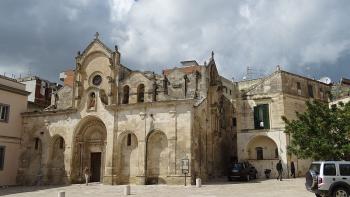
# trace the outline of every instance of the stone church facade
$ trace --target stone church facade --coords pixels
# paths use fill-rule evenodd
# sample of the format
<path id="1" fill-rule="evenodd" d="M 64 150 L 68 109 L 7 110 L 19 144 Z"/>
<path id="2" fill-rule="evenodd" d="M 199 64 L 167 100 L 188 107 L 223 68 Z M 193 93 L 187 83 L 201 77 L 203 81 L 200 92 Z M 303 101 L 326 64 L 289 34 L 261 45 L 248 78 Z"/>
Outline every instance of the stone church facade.
<path id="1" fill-rule="evenodd" d="M 82 182 L 84 167 L 89 167 L 91 171 L 90 181 L 112 184 L 182 184 L 185 176 L 182 172 L 182 161 L 187 158 L 189 162 L 189 176 L 193 182 L 196 177 L 206 180 L 225 175 L 229 161 L 236 156 L 236 140 L 235 127 L 233 121 L 234 112 L 232 100 L 233 89 L 228 92 L 230 81 L 225 79 L 218 74 L 213 53 L 207 64 L 200 65 L 195 61 L 184 61 L 182 67 L 164 70 L 162 75 L 151 72 L 132 71 L 121 63 L 121 55 L 117 47 L 113 50 L 107 47 L 97 36 L 86 48 L 82 53 L 78 52 L 74 74 L 74 82 L 72 86 L 65 86 L 59 90 L 53 98 L 52 105 L 43 112 L 27 112 L 23 114 L 23 130 L 21 152 L 17 177 L 18 184 L 30 185 L 37 184 L 50 184 L 77 183 Z"/>

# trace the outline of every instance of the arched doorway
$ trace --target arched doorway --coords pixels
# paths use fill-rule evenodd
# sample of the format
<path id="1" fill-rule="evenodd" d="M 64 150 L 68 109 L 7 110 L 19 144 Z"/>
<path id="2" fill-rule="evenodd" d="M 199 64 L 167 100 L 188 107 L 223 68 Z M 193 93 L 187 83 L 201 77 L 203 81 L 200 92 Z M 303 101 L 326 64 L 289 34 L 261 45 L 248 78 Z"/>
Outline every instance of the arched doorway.
<path id="1" fill-rule="evenodd" d="M 126 132 L 120 136 L 118 142 L 119 161 L 117 166 L 119 167 L 118 170 L 119 168 L 118 184 L 126 184 L 137 181 L 136 180 L 136 178 L 138 171 L 138 141 L 136 135 L 130 132 Z"/>
<path id="2" fill-rule="evenodd" d="M 83 169 L 88 166 L 90 170 L 90 182 L 102 182 L 103 174 L 104 170 L 104 166 L 106 143 L 106 137 L 107 133 L 106 128 L 104 124 L 100 119 L 93 117 L 89 117 L 82 119 L 76 131 L 73 144 L 74 148 L 72 163 L 72 174 L 71 176 L 72 182 L 83 182 Z"/>
<path id="3" fill-rule="evenodd" d="M 51 142 L 50 150 L 49 169 L 49 180 L 50 184 L 62 184 L 67 183 L 67 177 L 65 169 L 64 157 L 65 147 L 65 141 L 63 137 L 58 135 L 54 136 Z"/>
<path id="4" fill-rule="evenodd" d="M 164 184 L 166 183 L 165 179 L 168 174 L 169 157 L 168 148 L 168 141 L 166 135 L 162 132 L 158 131 L 154 131 L 148 136 L 147 141 L 147 153 L 146 174 L 147 178 L 146 180 L 146 184 Z"/>

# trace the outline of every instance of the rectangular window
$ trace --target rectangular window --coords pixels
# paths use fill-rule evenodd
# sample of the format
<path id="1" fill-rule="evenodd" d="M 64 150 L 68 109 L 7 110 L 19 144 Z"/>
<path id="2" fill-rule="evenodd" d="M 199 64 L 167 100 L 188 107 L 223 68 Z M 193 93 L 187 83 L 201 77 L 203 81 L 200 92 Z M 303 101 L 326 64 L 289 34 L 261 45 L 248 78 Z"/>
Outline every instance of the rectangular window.
<path id="1" fill-rule="evenodd" d="M 232 118 L 232 127 L 236 127 L 237 125 L 237 120 L 234 116 L 234 118 Z"/>
<path id="2" fill-rule="evenodd" d="M 339 165 L 340 175 L 343 176 L 350 176 L 350 164 L 341 164 Z"/>
<path id="3" fill-rule="evenodd" d="M 319 175 L 320 171 L 320 164 L 311 164 L 309 170 L 311 170 L 315 172 L 316 172 L 317 175 Z"/>
<path id="4" fill-rule="evenodd" d="M 297 91 L 298 95 L 301 95 L 301 83 L 299 82 L 297 82 Z"/>
<path id="5" fill-rule="evenodd" d="M 312 85 L 308 85 L 308 91 L 309 97 L 314 98 L 313 87 Z"/>
<path id="6" fill-rule="evenodd" d="M 10 107 L 9 105 L 1 104 L 0 105 L 0 122 L 8 122 L 9 114 Z"/>
<path id="7" fill-rule="evenodd" d="M 275 158 L 278 158 L 279 154 L 278 153 L 278 148 L 275 148 Z"/>
<path id="8" fill-rule="evenodd" d="M 261 104 L 254 107 L 254 119 L 255 129 L 268 129 L 270 128 L 269 115 L 269 105 L 267 104 Z"/>
<path id="9" fill-rule="evenodd" d="M 4 146 L 0 146 L 0 171 L 4 169 L 5 154 L 5 147 Z"/>
<path id="10" fill-rule="evenodd" d="M 324 93 L 322 88 L 320 88 L 320 99 L 324 99 Z"/>
<path id="11" fill-rule="evenodd" d="M 326 176 L 335 176 L 336 174 L 336 169 L 335 164 L 324 164 L 323 174 Z"/>
<path id="12" fill-rule="evenodd" d="M 256 147 L 256 150 L 257 160 L 263 160 L 263 148 L 261 147 Z"/>

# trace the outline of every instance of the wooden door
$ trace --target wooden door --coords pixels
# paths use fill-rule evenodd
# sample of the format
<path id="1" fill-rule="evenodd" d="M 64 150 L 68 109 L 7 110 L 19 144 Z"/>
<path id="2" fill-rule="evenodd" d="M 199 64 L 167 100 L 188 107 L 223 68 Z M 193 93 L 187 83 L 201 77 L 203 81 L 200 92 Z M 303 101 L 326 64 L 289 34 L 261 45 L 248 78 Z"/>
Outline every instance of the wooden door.
<path id="1" fill-rule="evenodd" d="M 90 181 L 93 182 L 100 182 L 101 170 L 101 152 L 94 152 L 96 153 L 91 153 L 91 174 Z"/>

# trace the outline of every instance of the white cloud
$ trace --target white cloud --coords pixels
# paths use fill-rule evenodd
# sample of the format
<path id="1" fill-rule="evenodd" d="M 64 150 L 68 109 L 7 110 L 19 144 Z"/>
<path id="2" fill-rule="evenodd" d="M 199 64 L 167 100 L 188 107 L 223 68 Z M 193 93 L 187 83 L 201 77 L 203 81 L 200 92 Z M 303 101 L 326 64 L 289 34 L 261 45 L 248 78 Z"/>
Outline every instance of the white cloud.
<path id="1" fill-rule="evenodd" d="M 111 9 L 111 17 L 112 21 L 116 21 L 117 22 L 123 19 L 129 12 L 135 2 L 134 0 L 109 0 L 109 2 Z"/>
<path id="2" fill-rule="evenodd" d="M 299 0 L 295 1 L 261 1 L 244 0 L 239 2 L 235 1 L 215 1 L 205 0 L 201 1 L 171 0 L 141 0 L 131 4 L 130 1 L 113 1 L 115 6 L 111 6 L 112 20 L 115 24 L 112 36 L 118 39 L 124 58 L 146 69 L 157 69 L 159 65 L 166 66 L 172 66 L 184 59 L 196 59 L 202 61 L 209 57 L 210 51 L 214 49 L 219 68 L 226 77 L 241 76 L 247 66 L 251 66 L 269 71 L 275 68 L 276 64 L 282 64 L 286 68 L 292 70 L 296 66 L 301 66 L 313 63 L 335 62 L 343 51 L 349 49 L 348 38 L 350 34 L 345 31 L 350 25 L 343 16 L 350 4 L 345 2 L 345 6 L 333 1 L 318 1 L 314 0 L 306 1 Z M 335 35 L 339 32 L 346 35 L 340 38 Z M 340 26 L 338 21 L 343 21 Z"/>
<path id="3" fill-rule="evenodd" d="M 241 79 L 248 65 L 269 74 L 278 63 L 285 69 L 299 72 L 313 77 L 315 72 L 321 75 L 332 74 L 335 79 L 345 74 L 350 75 L 348 67 L 350 63 L 350 25 L 349 16 L 350 4 L 349 0 L 295 0 L 291 1 L 269 0 L 241 0 L 237 1 L 217 0 L 202 0 L 198 1 L 178 0 L 112 0 L 105 1 L 87 0 L 64 0 L 53 3 L 46 0 L 31 1 L 7 0 L 0 2 L 0 39 L 0 72 L 8 71 L 12 68 L 26 72 L 26 68 L 19 65 L 25 65 L 44 77 L 56 80 L 58 72 L 74 66 L 74 58 L 76 51 L 81 50 L 92 40 L 94 32 L 99 31 L 102 39 L 109 46 L 118 45 L 122 54 L 122 62 L 132 69 L 160 71 L 166 67 L 179 66 L 179 62 L 183 60 L 194 59 L 202 63 L 209 58 L 213 49 L 215 53 L 215 57 L 220 73 L 229 78 L 233 77 Z M 30 60 L 21 63 L 21 59 Z"/>

